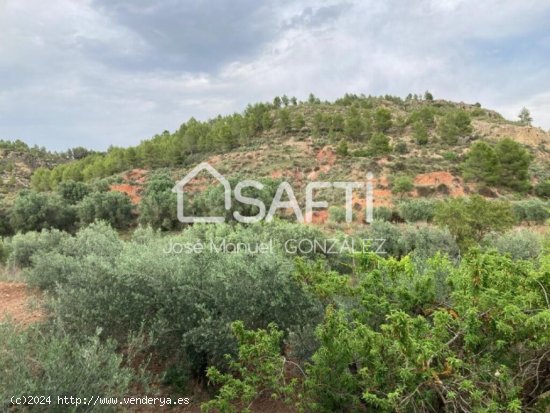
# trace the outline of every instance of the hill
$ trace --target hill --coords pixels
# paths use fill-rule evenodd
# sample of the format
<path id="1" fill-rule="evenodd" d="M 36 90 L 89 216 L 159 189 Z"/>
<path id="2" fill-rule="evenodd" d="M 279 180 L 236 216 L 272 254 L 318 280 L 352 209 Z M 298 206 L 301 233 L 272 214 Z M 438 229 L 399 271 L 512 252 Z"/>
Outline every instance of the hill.
<path id="1" fill-rule="evenodd" d="M 94 152 L 81 147 L 74 148 L 64 152 L 52 152 L 43 147 L 31 146 L 20 140 L 11 141 L 7 140 L 0 140 L 0 193 L 7 195 L 12 194 L 16 191 L 30 187 L 30 179 L 35 170 L 39 168 L 46 168 L 51 169 L 59 165 L 83 158 Z"/>
<path id="2" fill-rule="evenodd" d="M 392 208 L 404 199 L 419 198 L 443 198 L 474 194 L 492 198 L 498 197 L 515 200 L 538 196 L 547 197 L 550 175 L 550 133 L 526 124 L 507 120 L 497 113 L 480 105 L 428 99 L 410 95 L 405 99 L 391 96 L 377 97 L 349 94 L 333 102 L 322 102 L 311 94 L 307 102 L 298 102 L 295 98 L 277 97 L 272 102 L 249 105 L 242 113 L 218 117 L 202 122 L 192 118 L 173 133 L 166 131 L 134 147 L 124 148 L 111 147 L 106 153 L 89 153 L 80 147 L 78 159 L 72 154 L 55 154 L 39 151 L 33 162 L 22 163 L 18 187 L 26 187 L 29 174 L 34 170 L 31 180 L 32 188 L 38 191 L 57 190 L 62 182 L 83 182 L 95 189 L 101 188 L 128 194 L 133 204 L 139 204 L 150 177 L 159 169 L 175 183 L 199 162 L 207 161 L 228 178 L 246 178 L 274 182 L 285 180 L 290 182 L 300 198 L 307 183 L 316 180 L 333 181 L 363 181 L 368 171 L 375 175 L 374 207 Z M 354 199 L 354 208 L 358 212 L 365 207 L 364 199 Z M 325 211 L 315 215 L 315 222 L 324 222 L 328 216 Z M 203 189 L 210 186 L 210 180 L 199 181 L 195 188 Z M 328 193 L 327 198 L 336 197 L 336 193 Z"/>
<path id="3" fill-rule="evenodd" d="M 538 128 L 506 120 L 500 114 L 476 104 L 455 103 L 443 100 L 428 100 L 412 97 L 405 99 L 390 96 L 380 97 L 348 95 L 332 103 L 320 101 L 312 95 L 307 102 L 298 102 L 294 99 L 276 97 L 273 103 L 260 103 L 248 106 L 242 114 L 235 114 L 200 122 L 192 118 L 173 133 L 164 132 L 132 148 L 110 148 L 106 154 L 97 154 L 80 161 L 59 166 L 51 171 L 39 170 L 35 177 L 35 189 L 53 189 L 60 181 L 68 179 L 87 181 L 105 177 L 136 168 L 154 169 L 162 167 L 176 168 L 192 166 L 203 160 L 226 166 L 226 172 L 245 173 L 249 170 L 260 176 L 292 174 L 306 177 L 314 172 L 321 174 L 331 173 L 352 177 L 358 170 L 368 166 L 376 173 L 388 175 L 404 172 L 413 175 L 444 171 L 456 176 L 462 175 L 459 166 L 470 146 L 480 140 L 494 142 L 507 137 L 525 146 L 533 156 L 531 175 L 533 184 L 549 177 L 550 134 Z M 334 154 L 344 141 L 350 157 L 329 155 L 330 165 L 323 166 L 327 152 Z M 374 148 L 373 138 L 380 140 L 381 134 L 389 139 L 387 148 L 382 137 L 382 148 Z"/>

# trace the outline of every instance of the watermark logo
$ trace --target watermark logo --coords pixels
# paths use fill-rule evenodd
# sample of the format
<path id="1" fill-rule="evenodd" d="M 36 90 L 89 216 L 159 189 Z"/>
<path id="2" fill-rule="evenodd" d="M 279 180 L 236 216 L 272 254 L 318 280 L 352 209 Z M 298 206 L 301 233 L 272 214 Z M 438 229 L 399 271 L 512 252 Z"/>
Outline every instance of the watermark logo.
<path id="1" fill-rule="evenodd" d="M 232 212 L 235 220 L 241 223 L 254 223 L 264 220 L 268 222 L 272 221 L 278 209 L 292 210 L 298 222 L 303 223 L 311 223 L 314 209 L 325 209 L 329 207 L 327 201 L 314 200 L 315 192 L 324 189 L 334 188 L 344 190 L 345 194 L 345 207 L 346 213 L 345 222 L 350 223 L 353 219 L 353 190 L 361 191 L 365 197 L 365 221 L 369 223 L 373 222 L 373 173 L 367 173 L 365 182 L 332 182 L 320 181 L 310 182 L 305 189 L 305 214 L 303 214 L 291 185 L 285 181 L 281 182 L 268 209 L 262 200 L 242 195 L 243 189 L 249 187 L 261 190 L 265 186 L 260 182 L 253 180 L 239 181 L 233 190 L 228 180 L 206 161 L 195 167 L 174 186 L 173 190 L 177 195 L 177 212 L 178 220 L 183 223 L 223 223 L 226 219 L 220 216 L 208 217 L 200 217 L 186 216 L 184 209 L 184 187 L 202 171 L 207 171 L 224 186 L 224 205 L 226 210 L 231 210 L 233 194 L 236 201 L 257 207 L 259 212 L 254 216 L 244 216 L 237 211 Z M 288 201 L 282 201 L 286 194 Z"/>

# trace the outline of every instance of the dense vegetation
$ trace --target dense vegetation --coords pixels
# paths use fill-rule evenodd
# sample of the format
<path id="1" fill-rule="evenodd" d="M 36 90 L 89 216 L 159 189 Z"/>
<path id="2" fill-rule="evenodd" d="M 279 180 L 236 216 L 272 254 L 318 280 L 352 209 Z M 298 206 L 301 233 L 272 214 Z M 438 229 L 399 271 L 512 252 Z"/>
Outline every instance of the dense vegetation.
<path id="1" fill-rule="evenodd" d="M 536 149 L 509 139 L 489 140 L 475 134 L 474 119 L 506 123 L 500 116 L 479 106 L 438 101 L 429 93 L 404 98 L 347 95 L 329 104 L 311 95 L 305 103 L 286 96 L 247 107 L 244 112 L 205 121 L 189 120 L 173 133 L 165 132 L 132 148 L 111 148 L 104 154 L 78 148 L 57 155 L 21 144 L 0 141 L 0 149 L 34 152 L 37 157 L 57 156 L 59 161 L 35 171 L 30 188 L 0 200 L 0 270 L 41 291 L 45 315 L 41 323 L 24 328 L 0 319 L 0 372 L 0 411 L 15 409 L 5 401 L 17 394 L 91 394 L 122 396 L 132 392 L 191 395 L 204 411 L 247 411 L 263 400 L 273 400 L 298 412 L 544 412 L 550 405 L 550 240 L 546 224 L 550 218 L 550 171 L 536 159 Z M 233 200 L 231 210 L 223 208 L 222 186 L 208 186 L 185 200 L 185 211 L 196 216 L 225 216 L 225 225 L 183 225 L 176 217 L 176 195 L 172 191 L 178 167 L 188 167 L 216 153 L 245 153 L 267 142 L 274 145 L 292 135 L 294 142 L 311 138 L 316 150 L 331 144 L 343 169 L 321 169 L 325 160 L 313 160 L 308 171 L 293 162 L 293 152 L 283 152 L 278 160 L 287 168 L 334 181 L 347 179 L 352 168 L 380 171 L 378 161 L 384 161 L 390 174 L 384 188 L 392 196 L 393 206 L 375 208 L 373 224 L 363 226 L 362 213 L 353 209 L 354 223 L 346 224 L 346 209 L 332 204 L 324 226 L 294 224 L 283 212 L 272 222 L 246 225 L 236 224 L 233 213 L 254 216 L 259 209 Z M 452 197 L 446 184 L 423 189 L 415 184 L 416 167 L 432 160 L 473 185 L 464 196 Z M 283 178 L 252 165 L 264 189 L 247 188 L 243 193 L 269 204 Z M 121 172 L 145 167 L 137 199 L 113 189 L 112 185 L 128 182 Z M 232 187 L 249 171 L 230 167 L 227 175 Z M 522 110 L 520 125 L 530 124 L 530 114 Z M 305 180 L 299 172 L 293 185 Z"/>
<path id="2" fill-rule="evenodd" d="M 163 366 L 160 379 L 175 392 L 187 392 L 196 382 L 220 391 L 202 407 L 206 410 L 239 411 L 266 393 L 305 411 L 489 411 L 540 411 L 550 389 L 550 373 L 548 361 L 550 322 L 550 255 L 542 237 L 520 232 L 489 232 L 477 243 L 483 232 L 475 232 L 473 248 L 462 247 L 462 258 L 451 234 L 446 230 L 410 227 L 403 230 L 381 220 L 356 238 L 387 239 L 382 256 L 372 251 L 331 255 L 309 251 L 291 255 L 285 248 L 286 241 L 296 239 L 320 240 L 328 238 L 321 231 L 308 227 L 276 221 L 272 224 L 195 226 L 177 235 L 163 236 L 151 229 L 139 228 L 128 241 L 122 241 L 114 230 L 101 222 L 82 229 L 73 236 L 57 230 L 19 234 L 4 243 L 9 266 L 23 268 L 26 282 L 47 292 L 51 320 L 46 330 L 18 332 L 5 325 L 0 363 L 14 371 L 4 392 L 23 390 L 59 394 L 62 388 L 77 390 L 89 386 L 90 375 L 75 374 L 84 359 L 103 393 L 114 394 L 151 380 L 130 360 L 138 352 L 155 355 L 155 365 Z M 225 253 L 205 248 L 201 253 L 185 252 L 186 244 L 232 244 Z M 252 244 L 273 240 L 272 252 L 258 253 L 236 248 L 237 243 Z M 38 369 L 15 368 L 30 358 L 37 359 Z M 497 231 L 504 230 L 488 216 L 486 225 Z M 65 375 L 51 373 L 54 366 Z M 486 206 L 471 205 L 476 211 Z"/>
<path id="3" fill-rule="evenodd" d="M 435 144 L 450 147 L 476 138 L 472 125 L 472 118 L 485 118 L 505 122 L 499 115 L 476 106 L 461 108 L 449 102 L 423 99 L 411 95 L 405 99 L 391 96 L 380 97 L 348 95 L 332 103 L 322 102 L 313 96 L 304 102 L 299 102 L 294 98 L 275 98 L 273 103 L 260 103 L 248 106 L 243 113 L 217 117 L 203 122 L 191 118 L 173 133 L 166 131 L 135 147 L 125 148 L 110 147 L 107 153 L 91 153 L 75 162 L 60 165 L 52 169 L 40 168 L 33 174 L 32 185 L 34 189 L 43 191 L 56 188 L 60 183 L 68 180 L 85 182 L 134 168 L 146 168 L 175 167 L 195 164 L 207 154 L 224 152 L 241 147 L 253 147 L 256 143 L 271 142 L 275 136 L 311 134 L 316 139 L 328 138 L 334 142 L 340 142 L 339 152 L 343 156 L 348 155 L 347 142 L 360 147 L 351 154 L 361 157 L 375 157 L 394 153 L 403 154 L 409 151 L 408 146 L 397 138 L 405 132 L 413 134 L 413 140 L 419 148 Z M 481 155 L 483 165 L 491 163 L 491 157 L 498 157 L 501 162 L 490 169 L 491 176 L 479 177 L 488 182 L 519 190 L 529 189 L 526 170 L 530 162 L 530 155 L 512 142 L 504 141 L 493 150 L 485 148 L 485 154 L 476 154 L 484 148 L 476 148 L 464 167 L 466 177 L 477 178 L 476 169 L 481 165 L 475 162 Z"/>

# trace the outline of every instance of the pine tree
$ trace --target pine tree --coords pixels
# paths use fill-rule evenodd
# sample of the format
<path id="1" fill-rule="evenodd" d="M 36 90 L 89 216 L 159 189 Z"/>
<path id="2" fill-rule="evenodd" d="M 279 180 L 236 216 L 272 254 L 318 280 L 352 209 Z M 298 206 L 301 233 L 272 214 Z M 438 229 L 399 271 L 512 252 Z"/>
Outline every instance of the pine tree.
<path id="1" fill-rule="evenodd" d="M 351 108 L 347 118 L 345 121 L 344 130 L 344 134 L 351 139 L 356 140 L 361 140 L 364 129 L 364 125 L 360 115 L 356 108 Z"/>
<path id="2" fill-rule="evenodd" d="M 463 165 L 464 177 L 466 179 L 484 183 L 490 185 L 498 184 L 500 177 L 500 162 L 494 149 L 490 145 L 483 141 L 479 141 L 472 146 Z"/>
<path id="3" fill-rule="evenodd" d="M 419 121 L 418 121 L 413 124 L 413 135 L 416 142 L 420 145 L 424 145 L 428 143 L 428 133 L 427 129 L 423 123 Z"/>
<path id="4" fill-rule="evenodd" d="M 529 175 L 528 171 L 531 160 L 531 155 L 518 143 L 508 138 L 498 142 L 495 148 L 496 154 L 500 162 L 500 184 L 516 190 L 523 191 L 529 189 Z"/>
<path id="5" fill-rule="evenodd" d="M 520 112 L 518 116 L 522 125 L 531 126 L 533 120 L 530 114 L 530 112 L 527 108 L 523 107 Z"/>

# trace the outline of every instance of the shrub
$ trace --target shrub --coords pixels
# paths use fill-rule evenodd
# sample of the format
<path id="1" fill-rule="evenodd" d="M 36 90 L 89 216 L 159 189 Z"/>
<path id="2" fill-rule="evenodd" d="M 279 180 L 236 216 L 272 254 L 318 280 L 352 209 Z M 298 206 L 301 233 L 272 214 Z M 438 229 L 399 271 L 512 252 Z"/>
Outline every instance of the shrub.
<path id="1" fill-rule="evenodd" d="M 510 203 L 502 201 L 489 201 L 478 195 L 475 195 L 469 198 L 454 198 L 437 204 L 434 219 L 437 224 L 442 227 L 447 227 L 458 243 L 462 247 L 467 247 L 481 240 L 486 234 L 492 231 L 497 232 L 502 232 L 512 227 L 515 221 L 514 215 Z"/>
<path id="2" fill-rule="evenodd" d="M 494 234 L 490 234 L 485 237 L 483 241 L 486 246 L 497 249 L 502 254 L 508 254 L 515 260 L 521 259 L 526 260 L 534 259 L 538 257 L 542 250 L 542 246 L 541 237 L 535 233 L 524 229 L 517 231 L 510 231 L 500 235 Z"/>
<path id="3" fill-rule="evenodd" d="M 383 134 L 387 132 L 391 128 L 392 124 L 392 120 L 391 111 L 385 108 L 379 108 L 374 112 L 373 119 L 373 125 L 376 131 Z"/>
<path id="4" fill-rule="evenodd" d="M 531 199 L 533 200 L 515 202 L 512 204 L 514 213 L 518 221 L 532 222 L 539 223 L 544 223 L 546 219 L 550 218 L 550 203 L 537 199 Z"/>
<path id="5" fill-rule="evenodd" d="M 413 136 L 417 144 L 421 145 L 425 145 L 427 144 L 429 139 L 428 135 L 428 131 L 424 123 L 418 121 L 414 123 L 413 124 Z"/>
<path id="6" fill-rule="evenodd" d="M 387 207 L 382 206 L 374 209 L 373 214 L 374 219 L 376 220 L 385 221 L 389 221 L 392 219 L 393 215 L 393 210 Z"/>
<path id="7" fill-rule="evenodd" d="M 395 177 L 392 181 L 392 194 L 399 194 L 403 195 L 413 190 L 414 189 L 414 185 L 413 181 L 411 177 L 402 175 Z"/>
<path id="8" fill-rule="evenodd" d="M 442 155 L 444 159 L 450 161 L 454 161 L 458 159 L 458 155 L 454 152 L 447 151 L 442 154 Z"/>
<path id="9" fill-rule="evenodd" d="M 369 150 L 371 155 L 378 156 L 387 154 L 391 152 L 390 141 L 388 137 L 380 133 L 375 133 L 371 138 L 368 145 Z"/>
<path id="10" fill-rule="evenodd" d="M 399 154 L 405 154 L 409 152 L 407 145 L 405 142 L 398 142 L 395 146 L 393 151 Z"/>
<path id="11" fill-rule="evenodd" d="M 132 220 L 132 205 L 129 197 L 125 194 L 118 192 L 95 192 L 85 197 L 77 206 L 77 212 L 81 225 L 90 224 L 97 220 L 104 220 L 108 222 L 115 228 L 124 228 L 128 226 Z"/>
<path id="12" fill-rule="evenodd" d="M 257 215 L 260 211 L 256 205 L 244 204 L 236 200 L 233 190 L 231 207 L 228 211 L 223 204 L 224 190 L 223 186 L 217 185 L 208 188 L 193 198 L 189 205 L 185 204 L 185 210 L 195 216 L 223 216 L 226 222 L 235 221 L 234 213 L 238 212 L 244 217 L 252 217 Z M 271 179 L 263 179 L 259 181 L 263 186 L 262 189 L 247 187 L 243 188 L 242 193 L 243 196 L 254 198 L 263 202 L 266 208 L 266 213 L 269 208 L 279 186 L 279 181 Z M 235 188 L 240 179 L 231 177 L 229 180 L 232 188 Z"/>
<path id="13" fill-rule="evenodd" d="M 410 115 L 408 119 L 408 123 L 413 124 L 418 122 L 422 124 L 427 129 L 431 128 L 435 125 L 434 116 L 434 112 L 432 108 L 428 106 L 425 106 L 420 109 L 413 111 Z"/>
<path id="14" fill-rule="evenodd" d="M 432 220 L 434 216 L 435 212 L 435 203 L 432 201 L 424 199 L 413 199 L 403 202 L 398 205 L 398 212 L 400 217 L 404 220 L 408 222 L 413 222 L 424 221 L 428 222 Z"/>
<path id="15" fill-rule="evenodd" d="M 51 403 L 44 411 L 63 412 L 68 410 L 67 406 L 57 403 L 58 397 L 70 396 L 83 398 L 93 394 L 102 397 L 120 397 L 130 390 L 130 386 L 138 377 L 134 372 L 123 364 L 123 356 L 116 353 L 116 344 L 111 341 L 101 343 L 98 336 L 79 340 L 60 332 L 41 331 L 40 326 L 31 326 L 23 330 L 10 324 L 0 324 L 0 368 L 3 373 L 0 377 L 0 410 L 5 411 L 14 410 L 10 405 L 11 397 L 30 397 L 34 395 L 48 397 Z M 104 406 L 100 408 L 87 408 L 86 411 L 117 411 Z"/>
<path id="16" fill-rule="evenodd" d="M 160 172 L 150 177 L 139 206 L 139 222 L 145 225 L 149 225 L 157 229 L 169 230 L 179 227 L 179 222 L 177 216 L 177 203 L 176 194 L 172 192 L 174 183 L 168 173 Z"/>
<path id="17" fill-rule="evenodd" d="M 459 137 L 467 136 L 472 133 L 471 119 L 468 113 L 462 110 L 456 110 L 448 113 L 445 116 L 440 122 L 438 128 L 441 139 L 448 144 L 456 144 Z"/>
<path id="18" fill-rule="evenodd" d="M 51 303 L 56 317 L 63 322 L 69 332 L 91 334 L 97 327 L 102 328 L 105 336 L 115 338 L 123 343 L 129 332 L 136 332 L 143 328 L 158 335 L 163 351 L 178 355 L 177 363 L 187 360 L 193 373 L 202 376 L 206 365 L 224 366 L 223 354 L 235 352 L 235 343 L 228 326 L 235 320 L 242 320 L 255 328 L 264 328 L 271 322 L 275 322 L 287 333 L 320 317 L 319 304 L 293 280 L 294 255 L 283 253 L 284 239 L 316 238 L 318 233 L 310 228 L 289 224 L 273 223 L 233 228 L 229 225 L 195 226 L 179 236 L 142 238 L 140 242 L 121 242 L 114 231 L 102 223 L 80 231 L 75 238 L 53 253 L 33 258 L 34 266 L 28 273 L 31 283 L 54 291 L 55 300 Z M 235 250 L 237 243 L 253 245 L 273 239 L 273 253 L 249 253 L 245 250 Z M 185 250 L 166 253 L 170 245 L 194 245 L 200 241 L 206 246 L 201 253 L 190 253 Z M 215 251 L 223 248 L 223 242 L 228 250 Z"/>
<path id="19" fill-rule="evenodd" d="M 6 262 L 9 256 L 11 251 L 10 247 L 6 242 L 5 240 L 0 237 L 0 265 L 4 265 Z"/>
<path id="20" fill-rule="evenodd" d="M 13 266 L 21 268 L 27 267 L 31 265 L 31 259 L 35 254 L 40 253 L 49 252 L 57 250 L 65 239 L 69 238 L 69 234 L 55 230 L 44 230 L 40 232 L 30 232 L 23 234 L 18 234 L 14 236 L 9 243 L 10 253 L 8 259 L 8 263 Z"/>
<path id="21" fill-rule="evenodd" d="M 57 195 L 53 195 L 31 191 L 23 191 L 16 199 L 11 209 L 10 218 L 11 227 L 16 231 L 39 231 L 43 229 L 47 229 L 56 228 L 62 230 L 73 230 L 75 223 L 75 214 L 73 208 L 66 203 L 62 198 Z"/>
<path id="22" fill-rule="evenodd" d="M 366 233 L 361 237 L 364 239 L 369 239 L 373 241 L 373 244 L 376 244 L 377 249 L 380 245 L 379 253 L 390 256 L 399 257 L 404 253 L 403 246 L 401 240 L 401 232 L 399 227 L 388 222 L 375 220 L 368 228 Z"/>
<path id="23" fill-rule="evenodd" d="M 68 180 L 60 183 L 57 187 L 57 193 L 65 200 L 71 204 L 75 204 L 79 202 L 90 192 L 90 188 L 85 183 Z"/>
<path id="24" fill-rule="evenodd" d="M 8 205 L 0 199 L 0 236 L 7 236 L 12 235 L 13 231 L 10 222 L 10 211 Z"/>
<path id="25" fill-rule="evenodd" d="M 284 373 L 280 374 L 287 366 L 287 359 L 280 354 L 283 332 L 277 329 L 276 325 L 270 324 L 267 330 L 260 329 L 256 331 L 247 331 L 241 321 L 232 323 L 232 330 L 239 343 L 238 360 L 231 360 L 231 373 L 223 373 L 214 367 L 209 368 L 208 377 L 213 384 L 222 385 L 219 393 L 215 398 L 201 405 L 201 410 L 205 412 L 217 411 L 228 412 L 234 412 L 238 411 L 232 404 L 239 403 L 249 406 L 264 393 L 269 392 L 271 399 L 280 400 L 297 396 L 298 380 L 294 379 L 287 383 Z"/>
<path id="26" fill-rule="evenodd" d="M 336 153 L 340 156 L 347 156 L 348 154 L 348 146 L 346 141 L 342 139 L 336 148 Z"/>
<path id="27" fill-rule="evenodd" d="M 451 233 L 446 229 L 428 226 L 417 228 L 409 225 L 404 232 L 401 241 L 402 247 L 405 253 L 410 253 L 416 258 L 424 260 L 435 256 L 439 253 L 447 254 L 450 257 L 455 258 L 459 256 L 459 248 Z"/>
<path id="28" fill-rule="evenodd" d="M 389 263 L 395 278 L 385 277 L 383 271 L 374 269 L 373 258 L 366 259 L 367 268 L 360 283 L 360 302 L 365 304 L 361 310 L 327 307 L 324 324 L 317 331 L 320 345 L 307 372 L 307 385 L 311 411 L 359 411 L 363 408 L 375 411 L 479 411 L 491 409 L 505 410 L 513 406 L 517 412 L 530 403 L 522 389 L 529 388 L 539 409 L 543 409 L 545 388 L 528 384 L 539 375 L 536 366 L 544 357 L 550 337 L 545 327 L 548 317 L 543 291 L 538 284 L 543 276 L 522 263 L 514 263 L 502 255 L 474 255 L 462 263 L 460 269 L 451 271 L 449 278 L 452 286 L 450 308 L 434 308 L 433 295 L 425 294 L 410 305 L 411 291 L 423 291 L 433 282 L 430 273 L 414 274 L 405 261 Z M 445 391 L 435 391 L 425 383 L 435 376 Z M 381 310 L 377 318 L 367 317 L 375 309 Z M 539 303 L 536 307 L 530 297 Z M 379 325 L 372 320 L 382 320 Z M 522 360 L 532 360 L 524 365 Z"/>
<path id="29" fill-rule="evenodd" d="M 543 198 L 550 199 L 550 180 L 546 180 L 537 184 L 535 188 L 535 194 L 539 197 Z"/>
<path id="30" fill-rule="evenodd" d="M 349 138 L 353 140 L 360 140 L 363 136 L 365 129 L 365 125 L 357 109 L 352 107 L 349 112 L 345 120 L 344 130 L 344 134 Z"/>
<path id="31" fill-rule="evenodd" d="M 293 128 L 299 131 L 306 125 L 305 120 L 302 114 L 299 113 L 295 115 L 295 116 L 292 123 L 293 123 Z"/>
<path id="32" fill-rule="evenodd" d="M 278 118 L 278 122 L 277 126 L 279 131 L 284 134 L 285 134 L 291 130 L 291 123 L 290 112 L 286 109 L 280 109 L 279 111 Z"/>
<path id="33" fill-rule="evenodd" d="M 346 210 L 344 207 L 332 206 L 328 208 L 329 220 L 329 221 L 339 223 L 345 222 L 346 220 Z"/>
<path id="34" fill-rule="evenodd" d="M 507 138 L 501 140 L 496 144 L 495 149 L 496 154 L 500 162 L 500 179 L 499 181 L 501 185 L 515 190 L 522 191 L 528 190 L 530 186 L 529 179 L 529 168 L 532 158 L 529 152 L 520 144 L 511 139 Z"/>

